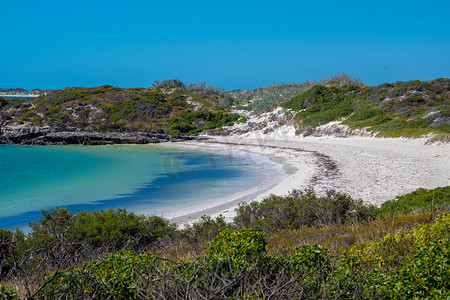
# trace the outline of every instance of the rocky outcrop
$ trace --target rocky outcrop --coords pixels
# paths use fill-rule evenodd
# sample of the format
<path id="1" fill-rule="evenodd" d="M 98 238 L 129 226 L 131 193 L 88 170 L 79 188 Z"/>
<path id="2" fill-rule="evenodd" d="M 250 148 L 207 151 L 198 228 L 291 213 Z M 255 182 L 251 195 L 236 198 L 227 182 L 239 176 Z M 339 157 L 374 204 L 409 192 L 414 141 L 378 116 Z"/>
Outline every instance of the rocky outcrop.
<path id="1" fill-rule="evenodd" d="M 341 124 L 341 121 L 334 121 L 323 125 L 310 129 L 304 131 L 302 136 L 312 136 L 319 137 L 323 136 L 346 137 L 352 137 L 356 136 L 363 137 L 370 137 L 374 135 L 366 128 L 362 128 L 352 129 L 345 125 Z"/>
<path id="2" fill-rule="evenodd" d="M 0 136 L 0 144 L 12 144 L 35 145 L 58 145 L 71 144 L 94 145 L 121 144 L 141 144 L 165 142 L 171 141 L 198 140 L 204 140 L 204 137 L 184 136 L 173 136 L 166 134 L 155 134 L 140 132 L 132 132 L 128 133 L 124 132 L 96 132 L 74 131 L 53 131 L 47 127 L 46 129 L 40 130 L 34 129 L 11 132 L 3 132 Z"/>
<path id="3" fill-rule="evenodd" d="M 243 110 L 238 110 L 232 111 L 239 115 L 246 116 L 244 117 L 248 120 L 244 123 L 238 122 L 231 126 L 225 126 L 219 131 L 212 131 L 206 133 L 213 135 L 221 135 L 225 136 L 236 135 L 240 135 L 252 132 L 260 131 L 264 134 L 270 133 L 276 131 L 281 127 L 286 126 L 293 126 L 295 122 L 294 115 L 289 113 L 288 110 L 283 109 L 279 107 L 275 109 L 275 110 L 258 115 L 256 115 L 249 111 Z"/>

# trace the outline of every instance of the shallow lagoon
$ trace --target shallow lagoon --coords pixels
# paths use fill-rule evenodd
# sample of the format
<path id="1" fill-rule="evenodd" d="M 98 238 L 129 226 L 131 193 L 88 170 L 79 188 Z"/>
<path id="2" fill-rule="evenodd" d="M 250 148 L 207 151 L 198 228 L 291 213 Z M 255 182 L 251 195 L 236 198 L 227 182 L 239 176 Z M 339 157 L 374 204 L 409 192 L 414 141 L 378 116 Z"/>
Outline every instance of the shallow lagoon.
<path id="1" fill-rule="evenodd" d="M 78 145 L 62 146 L 34 146 L 0 145 L 0 228 L 22 227 L 30 220 L 37 220 L 41 215 L 40 210 L 56 207 L 66 207 L 73 211 L 113 208 L 124 208 L 131 211 L 150 213 L 167 217 L 183 215 L 193 207 L 207 207 L 211 199 L 247 190 L 260 184 L 268 177 L 267 162 L 250 155 L 239 156 L 214 153 L 193 149 L 174 148 L 150 145 L 82 146 Z"/>

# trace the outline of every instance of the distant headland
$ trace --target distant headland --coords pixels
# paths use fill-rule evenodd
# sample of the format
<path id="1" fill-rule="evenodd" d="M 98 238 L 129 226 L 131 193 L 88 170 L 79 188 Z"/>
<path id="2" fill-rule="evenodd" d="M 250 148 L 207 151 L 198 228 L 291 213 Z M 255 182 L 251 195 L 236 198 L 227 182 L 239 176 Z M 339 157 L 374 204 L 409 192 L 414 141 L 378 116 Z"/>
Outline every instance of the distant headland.
<path id="1" fill-rule="evenodd" d="M 412 80 L 404 82 L 386 83 L 373 87 L 365 85 L 362 81 L 344 74 L 340 74 L 315 82 L 274 84 L 253 90 L 235 90 L 229 91 L 216 87 L 208 86 L 204 83 L 188 84 L 176 79 L 155 82 L 150 88 L 120 88 L 108 85 L 88 88 L 82 87 L 71 87 L 55 90 L 0 89 L 0 137 L 0 143 L 91 143 L 104 143 L 150 141 L 156 136 L 195 136 L 200 134 L 232 136 L 249 132 L 259 131 L 264 135 L 275 132 L 282 127 L 290 127 L 298 136 L 335 136 L 420 137 L 436 135 L 448 136 L 450 132 L 450 79 L 443 78 L 427 81 Z M 1 93 L 16 96 L 31 95 L 32 99 L 7 99 L 1 97 Z"/>

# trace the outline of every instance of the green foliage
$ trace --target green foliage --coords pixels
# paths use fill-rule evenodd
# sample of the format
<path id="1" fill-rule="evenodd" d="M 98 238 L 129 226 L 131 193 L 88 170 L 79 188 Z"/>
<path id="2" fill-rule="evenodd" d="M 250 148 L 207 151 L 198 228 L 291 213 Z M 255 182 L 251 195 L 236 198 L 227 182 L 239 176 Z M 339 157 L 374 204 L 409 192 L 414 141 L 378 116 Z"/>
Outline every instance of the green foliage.
<path id="1" fill-rule="evenodd" d="M 9 102 L 7 98 L 1 97 L 0 98 L 0 109 L 6 106 Z"/>
<path id="2" fill-rule="evenodd" d="M 301 125 L 300 130 L 307 130 L 329 122 L 344 119 L 343 124 L 356 128 L 369 127 L 370 131 L 379 132 L 383 135 L 395 137 L 400 136 L 414 137 L 432 133 L 445 133 L 449 131 L 448 110 L 450 98 L 449 85 L 449 79 L 439 79 L 427 82 L 414 81 L 408 82 L 398 82 L 394 84 L 383 84 L 376 87 L 366 87 L 360 84 L 341 84 L 339 79 L 324 81 L 322 85 L 314 85 L 304 92 L 281 104 L 282 108 L 291 109 L 298 112 L 297 117 Z M 344 77 L 342 82 L 349 82 Z"/>
<path id="3" fill-rule="evenodd" d="M 283 83 L 281 84 L 274 84 L 251 91 L 247 90 L 243 91 L 238 90 L 229 92 L 226 93 L 233 98 L 233 103 L 242 109 L 246 109 L 254 112 L 255 113 L 262 113 L 267 112 L 284 102 L 285 102 L 308 89 L 306 83 Z"/>
<path id="4" fill-rule="evenodd" d="M 296 115 L 301 118 L 303 126 L 315 127 L 341 118 L 346 117 L 352 113 L 354 109 L 352 105 L 350 105 L 355 93 L 360 92 L 360 87 L 353 85 L 349 85 L 343 88 L 338 88 L 334 86 L 328 87 L 320 85 L 316 85 L 307 91 L 282 104 L 281 107 L 301 111 Z"/>
<path id="5" fill-rule="evenodd" d="M 433 224 L 427 224 L 419 225 L 408 234 L 404 234 L 400 232 L 396 234 L 389 234 L 381 239 L 376 241 L 365 243 L 357 243 L 344 253 L 342 261 L 352 267 L 376 268 L 384 272 L 391 270 L 396 270 L 405 265 L 417 252 L 421 248 L 433 241 L 448 241 L 450 237 L 450 213 L 442 213 Z"/>
<path id="6" fill-rule="evenodd" d="M 359 267 L 363 267 L 367 269 L 371 268 L 375 268 L 384 272 L 397 269 L 410 259 L 412 253 L 410 251 L 415 247 L 415 241 L 413 237 L 400 232 L 396 234 L 389 234 L 377 241 L 366 243 L 358 243 L 353 246 L 343 254 L 343 261 L 352 268 Z"/>
<path id="7" fill-rule="evenodd" d="M 14 300 L 18 299 L 18 297 L 17 293 L 13 290 L 6 287 L 0 284 L 0 299 L 3 300 Z"/>
<path id="8" fill-rule="evenodd" d="M 382 291 L 388 299 L 448 299 L 450 296 L 450 239 L 433 241 L 426 245 L 420 247 L 418 253 L 401 270 L 392 272 L 387 279 L 383 282 Z"/>
<path id="9" fill-rule="evenodd" d="M 408 251 L 409 256 L 413 256 L 400 270 L 392 272 L 383 283 L 383 291 L 389 299 L 400 299 L 421 298 L 430 297 L 430 299 L 443 299 L 450 296 L 450 214 L 444 213 L 436 219 L 435 223 L 423 225 L 416 227 L 407 237 L 415 241 L 414 248 L 410 247 Z"/>
<path id="10" fill-rule="evenodd" d="M 76 130 L 99 131 L 138 131 L 154 133 L 167 133 L 171 132 L 187 134 L 196 134 L 204 129 L 211 129 L 232 123 L 237 120 L 237 116 L 229 116 L 229 112 L 223 108 L 231 106 L 232 99 L 224 94 L 208 87 L 201 85 L 194 89 L 191 85 L 187 86 L 177 80 L 169 80 L 158 83 L 158 87 L 122 89 L 110 86 L 104 86 L 89 88 L 68 88 L 60 90 L 55 90 L 42 97 L 13 104 L 10 100 L 5 104 L 11 110 L 2 117 L 23 122 L 32 122 L 36 124 L 45 125 L 61 130 Z M 193 112 L 194 106 L 188 103 L 188 99 L 193 99 L 202 105 L 197 111 Z M 189 114 L 199 115 L 195 122 L 188 121 L 179 122 L 175 121 L 192 118 Z"/>
<path id="11" fill-rule="evenodd" d="M 169 130 L 172 135 L 195 135 L 205 130 L 217 129 L 222 127 L 231 125 L 235 122 L 240 119 L 240 116 L 233 114 L 227 114 L 220 112 L 194 112 L 186 114 L 183 118 L 169 118 Z"/>
<path id="12" fill-rule="evenodd" d="M 373 206 L 364 206 L 361 200 L 355 200 L 345 194 L 334 191 L 327 191 L 326 196 L 322 197 L 318 197 L 311 188 L 303 191 L 293 190 L 288 196 L 284 197 L 272 195 L 264 199 L 260 202 L 253 202 L 246 204 L 242 204 L 236 209 L 237 214 L 233 221 L 237 226 L 242 228 L 251 226 L 259 228 L 266 232 L 271 232 L 283 229 L 291 229 L 300 228 L 303 226 L 326 226 L 342 224 L 349 222 L 356 223 L 372 219 L 377 215 L 377 209 Z"/>
<path id="13" fill-rule="evenodd" d="M 50 211 L 42 211 L 43 217 L 38 221 L 29 223 L 32 231 L 27 240 L 28 243 L 37 245 L 43 243 L 50 244 L 61 238 L 60 234 L 64 232 L 67 243 L 76 243 L 87 242 L 91 247 L 109 249 L 116 251 L 126 247 L 129 249 L 137 249 L 136 247 L 145 247 L 154 246 L 163 237 L 167 238 L 173 234 L 175 229 L 173 224 L 169 224 L 168 220 L 155 216 L 151 216 L 137 215 L 122 209 L 109 209 L 105 211 L 83 211 L 76 215 L 72 214 L 66 208 L 56 208 Z"/>
<path id="14" fill-rule="evenodd" d="M 186 85 L 183 82 L 177 79 L 168 79 L 170 80 L 165 80 L 161 82 L 157 81 L 154 81 L 156 82 L 152 85 L 161 88 L 169 89 L 178 88 L 182 88 Z"/>
<path id="15" fill-rule="evenodd" d="M 450 268 L 450 214 L 442 213 L 433 224 L 420 225 L 407 234 L 398 233 L 394 235 L 390 234 L 379 240 L 366 243 L 359 243 L 353 246 L 341 256 L 339 263 L 342 269 L 348 269 L 363 274 L 370 274 L 366 283 L 366 288 L 379 289 L 381 297 L 385 299 L 443 299 L 449 296 Z"/>
<path id="16" fill-rule="evenodd" d="M 374 207 L 368 207 L 344 194 L 329 190 L 325 197 L 318 197 L 312 189 L 294 191 L 285 197 L 270 196 L 259 203 L 253 202 L 239 207 L 236 224 L 242 230 L 235 230 L 220 217 L 214 219 L 206 217 L 178 232 L 165 219 L 135 215 L 122 210 L 99 211 L 74 215 L 66 209 L 44 210 L 42 219 L 30 224 L 33 230 L 26 239 L 21 232 L 0 230 L 0 260 L 2 269 L 9 264 L 12 276 L 2 278 L 9 286 L 17 284 L 20 272 L 24 272 L 30 286 L 42 287 L 35 298 L 48 299 L 60 298 L 81 299 L 201 298 L 212 299 L 264 299 L 281 295 L 289 299 L 362 299 L 371 298 L 394 299 L 441 299 L 449 296 L 450 268 L 450 213 L 442 213 L 430 224 L 415 225 L 422 222 L 431 222 L 438 212 L 407 216 L 403 215 L 372 220 L 376 216 L 389 215 L 399 207 L 406 207 L 406 212 L 416 210 L 436 201 L 431 199 L 448 199 L 448 187 L 431 190 L 420 190 L 397 198 L 397 207 L 393 204 L 381 208 L 383 214 L 379 215 Z M 146 252 L 160 242 L 172 238 L 180 238 L 189 243 L 202 243 L 213 238 L 218 233 L 208 245 L 203 255 L 179 262 L 159 258 Z M 365 233 L 375 236 L 347 247 L 344 252 L 330 249 L 306 239 L 307 235 L 343 235 L 344 230 L 355 236 L 358 229 L 353 224 L 373 220 L 359 225 Z M 279 255 L 269 254 L 264 231 L 276 233 L 269 236 L 269 241 L 286 238 L 283 228 L 303 230 L 306 235 L 294 237 L 298 243 L 290 249 L 283 249 Z M 402 233 L 391 230 L 392 234 L 378 235 L 369 232 L 385 230 L 381 228 L 410 222 L 408 226 L 402 226 Z M 7 299 L 17 299 L 15 292 L 0 286 L 0 295 Z M 448 203 L 444 200 L 439 208 L 447 209 Z M 49 261 L 53 262 L 46 268 L 40 268 Z M 24 261 L 17 260 L 25 252 Z M 42 285 L 44 274 L 48 283 Z M 139 252 L 133 253 L 121 249 Z"/>
<path id="17" fill-rule="evenodd" d="M 23 232 L 19 230 L 13 231 L 8 230 L 0 229 L 0 281 L 11 271 L 14 266 L 14 259 L 20 252 L 24 250 L 24 246 L 25 236 Z"/>
<path id="18" fill-rule="evenodd" d="M 445 187 L 440 187 L 432 190 L 422 189 L 422 188 L 415 191 L 402 196 L 399 196 L 395 199 L 384 202 L 381 206 L 381 213 L 385 215 L 404 214 L 409 213 L 413 211 L 432 210 L 441 208 L 450 205 L 450 186 Z"/>
<path id="19" fill-rule="evenodd" d="M 361 121 L 369 119 L 379 115 L 382 115 L 382 111 L 374 109 L 364 109 L 356 112 L 349 117 L 349 120 L 354 121 Z"/>
<path id="20" fill-rule="evenodd" d="M 366 86 L 364 82 L 359 78 L 352 78 L 351 76 L 344 73 L 337 74 L 332 76 L 328 78 L 325 78 L 320 81 L 320 84 L 328 86 L 332 85 L 330 86 L 344 87 L 352 85 L 361 87 L 365 87 Z"/>
<path id="21" fill-rule="evenodd" d="M 97 261 L 87 264 L 81 268 L 64 271 L 58 271 L 55 278 L 40 292 L 39 296 L 46 298 L 57 298 L 63 296 L 70 299 L 80 297 L 90 299 L 105 299 L 110 297 L 113 299 L 138 299 L 138 291 L 137 286 L 141 278 L 141 274 L 150 274 L 157 263 L 154 256 L 149 254 L 136 254 L 128 252 L 118 252 L 109 256 L 103 260 Z"/>
<path id="22" fill-rule="evenodd" d="M 317 269 L 322 269 L 331 267 L 330 256 L 330 251 L 326 248 L 320 245 L 314 244 L 307 244 L 295 249 L 297 250 L 286 258 L 289 263 L 289 267 L 293 270 L 298 271 L 302 271 L 311 272 Z"/>
<path id="23" fill-rule="evenodd" d="M 191 224 L 187 224 L 181 232 L 181 237 L 187 241 L 191 244 L 197 244 L 202 242 L 211 241 L 215 237 L 216 237 L 219 231 L 225 228 L 229 228 L 231 225 L 226 223 L 224 217 L 221 215 L 214 219 L 209 216 L 202 216 L 200 220 L 195 222 Z"/>
<path id="24" fill-rule="evenodd" d="M 208 245 L 207 250 L 208 262 L 213 266 L 222 265 L 220 268 L 220 272 L 229 271 L 229 268 L 233 269 L 252 268 L 265 252 L 266 243 L 264 233 L 256 229 L 250 228 L 237 231 L 230 229 L 223 229 L 212 242 Z"/>
<path id="25" fill-rule="evenodd" d="M 310 110 L 311 112 L 316 111 L 323 111 L 326 106 L 323 106 L 328 103 L 328 108 L 330 108 L 341 102 L 345 100 L 345 96 L 348 96 L 349 93 L 355 92 L 360 90 L 360 87 L 353 85 L 346 86 L 345 88 L 340 89 L 334 86 L 328 87 L 320 85 L 316 85 L 308 90 L 286 102 L 281 105 L 282 107 L 298 111 L 304 109 Z M 334 104 L 329 103 L 330 102 L 334 102 Z"/>
<path id="26" fill-rule="evenodd" d="M 390 131 L 399 130 L 403 129 L 409 126 L 409 124 L 407 121 L 400 119 L 396 119 L 398 120 L 391 120 L 379 125 L 373 127 L 373 128 L 375 131 L 384 132 Z"/>

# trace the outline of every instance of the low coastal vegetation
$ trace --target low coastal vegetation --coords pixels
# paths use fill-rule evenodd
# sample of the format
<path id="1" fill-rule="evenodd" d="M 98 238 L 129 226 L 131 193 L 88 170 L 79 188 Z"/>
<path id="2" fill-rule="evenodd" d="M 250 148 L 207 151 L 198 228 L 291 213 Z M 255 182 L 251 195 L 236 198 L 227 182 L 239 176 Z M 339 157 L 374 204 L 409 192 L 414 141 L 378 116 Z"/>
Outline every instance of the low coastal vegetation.
<path id="1" fill-rule="evenodd" d="M 443 78 L 425 82 L 417 81 L 399 82 L 391 84 L 386 83 L 375 87 L 362 87 L 351 82 L 344 86 L 324 85 L 315 85 L 303 93 L 281 104 L 282 107 L 295 111 L 300 130 L 305 131 L 332 121 L 340 121 L 351 128 L 366 128 L 370 131 L 378 133 L 383 136 L 396 137 L 402 136 L 411 137 L 424 135 L 430 133 L 450 133 L 450 80 Z"/>
<path id="2" fill-rule="evenodd" d="M 6 88 L 0 88 L 0 97 L 3 96 L 7 95 L 12 96 L 19 97 L 32 95 L 33 96 L 38 96 L 44 94 L 48 92 L 48 90 L 42 90 L 38 89 L 28 90 L 21 88 L 10 88 L 4 89 Z"/>
<path id="3" fill-rule="evenodd" d="M 7 299 L 107 299 L 198 299 L 374 299 L 445 299 L 450 297 L 450 217 L 449 211 L 450 186 L 430 190 L 420 189 L 387 202 L 379 207 L 368 205 L 341 192 L 329 191 L 320 196 L 311 189 L 293 191 L 285 197 L 271 195 L 263 200 L 240 205 L 232 223 L 226 223 L 223 217 L 212 218 L 206 217 L 181 229 L 164 218 L 138 215 L 121 209 L 113 210 L 73 213 L 62 207 L 43 212 L 40 220 L 29 223 L 31 230 L 27 235 L 19 230 L 0 230 L 0 299 Z"/>
<path id="4" fill-rule="evenodd" d="M 405 82 L 386 83 L 376 86 L 367 86 L 360 80 L 344 74 L 339 74 L 319 81 L 298 83 L 274 84 L 253 90 L 235 90 L 229 91 L 203 83 L 195 84 L 187 84 L 175 79 L 157 82 L 150 88 L 130 88 L 126 89 L 110 86 L 103 86 L 90 88 L 76 87 L 48 91 L 39 98 L 23 100 L 0 98 L 0 128 L 15 132 L 19 127 L 22 133 L 36 133 L 36 128 L 49 128 L 54 131 L 139 132 L 179 135 L 196 135 L 204 131 L 213 134 L 221 132 L 221 128 L 238 122 L 246 122 L 246 118 L 239 115 L 235 112 L 247 111 L 256 115 L 271 111 L 280 106 L 285 109 L 286 115 L 293 119 L 291 123 L 295 124 L 298 133 L 309 134 L 317 127 L 335 121 L 354 129 L 385 137 L 417 137 L 433 134 L 440 136 L 440 140 L 448 141 L 450 130 L 450 78 L 441 78 L 429 81 L 414 80 Z"/>
<path id="5" fill-rule="evenodd" d="M 157 84 L 150 88 L 136 88 L 124 89 L 111 86 L 103 86 L 91 88 L 74 87 L 51 91 L 37 99 L 25 100 L 2 99 L 0 118 L 4 126 L 11 123 L 24 124 L 36 127 L 49 127 L 57 131 L 90 131 L 107 132 L 111 131 L 126 132 L 169 133 L 176 135 L 194 135 L 204 130 L 219 128 L 224 125 L 229 125 L 240 118 L 221 106 L 222 96 L 221 90 L 209 87 L 203 84 L 186 86 L 175 80 L 168 80 Z"/>

